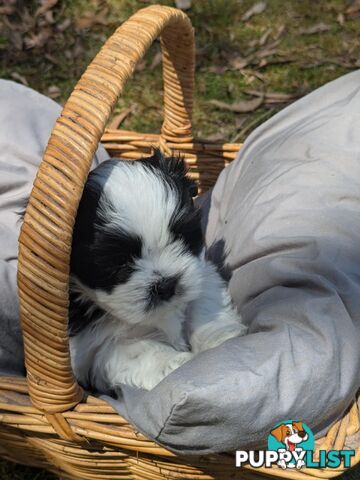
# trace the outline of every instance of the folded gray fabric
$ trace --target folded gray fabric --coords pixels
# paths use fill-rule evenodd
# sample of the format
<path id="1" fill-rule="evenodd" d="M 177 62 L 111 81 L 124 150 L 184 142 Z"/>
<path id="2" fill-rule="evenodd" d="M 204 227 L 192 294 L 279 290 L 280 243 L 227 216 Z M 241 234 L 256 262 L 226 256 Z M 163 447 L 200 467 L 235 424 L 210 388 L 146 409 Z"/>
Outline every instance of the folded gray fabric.
<path id="1" fill-rule="evenodd" d="M 224 272 L 231 273 L 230 288 L 232 296 L 249 327 L 249 335 L 228 341 L 220 347 L 203 353 L 171 374 L 149 393 L 124 386 L 122 398 L 112 402 L 118 410 L 148 436 L 178 453 L 205 453 L 264 446 L 269 432 L 276 423 L 291 418 L 303 421 L 318 435 L 341 415 L 352 400 L 360 384 L 360 70 L 332 82 L 293 104 L 268 121 L 250 135 L 236 160 L 222 172 L 212 193 L 203 199 L 206 239 L 210 257 L 220 264 L 225 260 Z"/>
<path id="2" fill-rule="evenodd" d="M 35 175 L 54 124 L 61 111 L 61 107 L 50 99 L 28 88 L 10 81 L 0 80 L 0 261 L 0 374 L 7 375 L 24 373 L 22 340 L 19 322 L 19 309 L 17 297 L 16 278 L 18 247 L 18 237 L 21 224 L 21 214 L 25 209 Z M 93 166 L 109 157 L 106 152 L 101 146 L 97 153 Z"/>

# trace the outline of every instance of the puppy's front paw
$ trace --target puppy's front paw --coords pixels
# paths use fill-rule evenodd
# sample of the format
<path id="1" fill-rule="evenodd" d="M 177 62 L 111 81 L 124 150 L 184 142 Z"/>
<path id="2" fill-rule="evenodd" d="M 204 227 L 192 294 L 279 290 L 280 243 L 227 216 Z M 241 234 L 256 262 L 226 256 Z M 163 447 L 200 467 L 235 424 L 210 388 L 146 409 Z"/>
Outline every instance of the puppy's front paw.
<path id="1" fill-rule="evenodd" d="M 169 362 L 166 368 L 166 372 L 164 376 L 168 375 L 169 374 L 190 360 L 194 357 L 193 353 L 189 352 L 183 352 L 176 354 Z"/>
<path id="2" fill-rule="evenodd" d="M 240 324 L 234 324 L 225 327 L 219 331 L 218 331 L 212 336 L 210 336 L 206 345 L 206 348 L 213 348 L 218 346 L 230 339 L 244 334 L 244 326 Z"/>
<path id="3" fill-rule="evenodd" d="M 238 336 L 244 335 L 246 332 L 246 328 L 241 322 L 235 322 L 220 326 L 216 323 L 209 323 L 200 328 L 192 335 L 191 340 L 192 349 L 195 353 L 207 350 L 218 346 L 225 342 L 225 341 Z"/>
<path id="4" fill-rule="evenodd" d="M 154 372 L 146 378 L 143 379 L 143 383 L 139 386 L 148 390 L 151 390 L 167 376 L 175 370 L 193 358 L 195 356 L 190 352 L 181 352 L 173 355 L 163 365 L 159 365 L 159 370 L 156 372 Z"/>

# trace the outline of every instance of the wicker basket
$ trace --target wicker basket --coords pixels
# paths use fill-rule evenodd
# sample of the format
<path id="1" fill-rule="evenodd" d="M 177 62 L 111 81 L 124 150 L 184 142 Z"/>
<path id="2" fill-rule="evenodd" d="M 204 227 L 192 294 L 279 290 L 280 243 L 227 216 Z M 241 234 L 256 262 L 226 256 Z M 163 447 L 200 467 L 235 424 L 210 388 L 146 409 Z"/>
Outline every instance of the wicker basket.
<path id="1" fill-rule="evenodd" d="M 27 372 L 27 378 L 0 378 L 0 455 L 10 460 L 48 469 L 65 479 L 224 479 L 233 478 L 260 479 L 267 475 L 300 480 L 307 478 L 328 478 L 338 476 L 341 470 L 306 469 L 300 472 L 284 472 L 279 469 L 234 469 L 234 455 L 226 454 L 194 457 L 176 456 L 139 433 L 107 403 L 92 396 L 86 396 L 75 380 L 70 366 L 67 330 L 69 261 L 73 223 L 94 152 L 101 138 L 111 156 L 135 159 L 150 153 L 154 145 L 166 152 L 182 152 L 202 191 L 213 185 L 219 173 L 235 156 L 240 144 L 209 144 L 193 140 L 191 132 L 191 117 L 194 82 L 194 34 L 190 21 L 181 11 L 163 6 L 151 6 L 140 11 L 123 24 L 106 43 L 77 84 L 54 128 L 36 178 L 20 235 L 18 283 Z M 126 81 L 151 44 L 161 34 L 164 71 L 164 121 L 160 135 L 141 134 L 127 131 L 103 130 Z M 355 401 L 345 416 L 331 427 L 326 437 L 316 443 L 323 449 L 341 449 L 345 444 L 356 449 L 355 465 L 360 459 L 359 406 Z"/>

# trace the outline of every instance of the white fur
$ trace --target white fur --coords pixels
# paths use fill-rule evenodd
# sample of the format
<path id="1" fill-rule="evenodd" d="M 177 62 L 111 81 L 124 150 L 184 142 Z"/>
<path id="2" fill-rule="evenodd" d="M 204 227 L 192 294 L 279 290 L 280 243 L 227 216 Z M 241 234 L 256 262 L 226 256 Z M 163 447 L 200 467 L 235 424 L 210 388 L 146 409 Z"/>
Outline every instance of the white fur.
<path id="1" fill-rule="evenodd" d="M 138 234 L 144 242 L 141 257 L 135 263 L 136 270 L 125 284 L 116 285 L 111 293 L 87 288 L 74 278 L 74 287 L 80 292 L 83 299 L 90 299 L 106 312 L 102 318 L 70 339 L 71 355 L 74 372 L 80 382 L 86 384 L 88 378 L 99 391 L 125 384 L 147 389 L 151 389 L 170 373 L 200 352 L 219 345 L 228 339 L 245 333 L 245 328 L 238 313 L 233 306 L 225 284 L 212 264 L 205 260 L 203 255 L 199 258 L 183 250 L 182 240 L 174 240 L 169 230 L 169 223 L 178 201 L 175 192 L 166 188 L 161 178 L 142 166 L 139 162 L 129 165 L 123 163 L 114 169 L 105 183 L 100 202 L 103 216 L 110 226 L 119 225 L 130 234 Z M 174 297 L 147 312 L 145 292 L 158 276 L 167 276 L 180 275 L 177 291 Z"/>

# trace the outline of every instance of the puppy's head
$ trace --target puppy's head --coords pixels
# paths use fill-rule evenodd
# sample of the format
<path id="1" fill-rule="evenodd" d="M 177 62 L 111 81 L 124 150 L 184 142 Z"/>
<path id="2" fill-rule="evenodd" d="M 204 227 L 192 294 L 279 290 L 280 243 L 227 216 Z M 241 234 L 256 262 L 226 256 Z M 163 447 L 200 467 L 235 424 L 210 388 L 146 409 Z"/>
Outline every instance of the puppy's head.
<path id="1" fill-rule="evenodd" d="M 77 292 L 103 310 L 130 324 L 145 322 L 149 324 L 180 309 L 185 309 L 186 305 L 197 297 L 202 278 L 200 256 L 202 248 L 202 236 L 199 211 L 195 209 L 193 202 L 194 184 L 186 174 L 185 164 L 181 158 L 165 158 L 158 152 L 152 157 L 134 162 L 111 160 L 103 163 L 90 173 L 80 204 L 74 229 L 71 262 L 72 283 Z"/>

